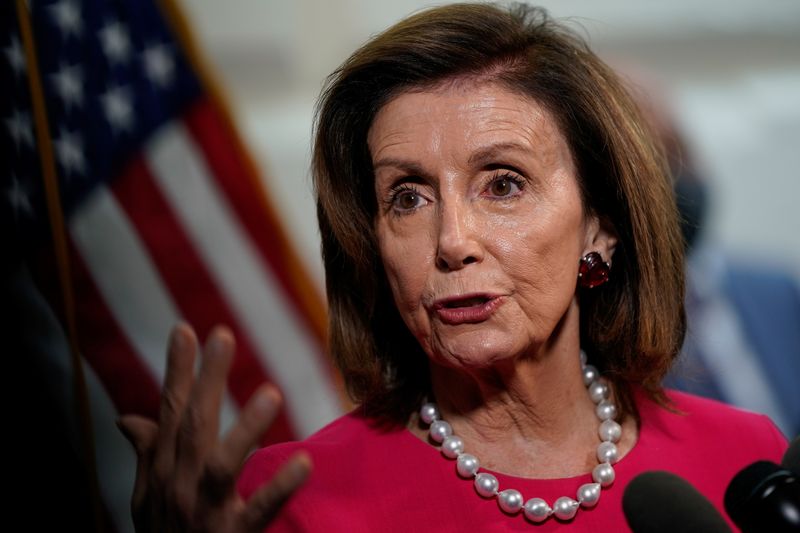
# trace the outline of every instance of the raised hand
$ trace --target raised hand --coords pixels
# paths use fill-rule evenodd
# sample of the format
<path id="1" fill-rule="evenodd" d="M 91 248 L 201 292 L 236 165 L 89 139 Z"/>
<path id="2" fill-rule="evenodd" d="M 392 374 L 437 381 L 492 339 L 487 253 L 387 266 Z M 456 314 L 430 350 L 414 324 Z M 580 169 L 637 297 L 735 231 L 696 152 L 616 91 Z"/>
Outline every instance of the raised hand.
<path id="1" fill-rule="evenodd" d="M 194 363 L 198 342 L 192 329 L 183 323 L 173 329 L 169 343 L 167 369 L 161 401 L 158 423 L 136 415 L 127 415 L 120 418 L 119 427 L 135 448 L 138 460 L 136 481 L 131 504 L 134 524 L 138 533 L 153 532 L 199 531 L 230 532 L 260 531 L 267 525 L 290 495 L 304 482 L 310 471 L 311 463 L 307 454 L 301 452 L 290 458 L 272 479 L 245 503 L 238 494 L 235 485 L 243 460 L 275 417 L 281 397 L 273 386 L 261 386 L 248 401 L 235 425 L 221 442 L 218 437 L 220 408 L 235 347 L 233 335 L 227 328 L 218 327 L 211 332 L 203 351 L 199 373 L 195 376 Z"/>

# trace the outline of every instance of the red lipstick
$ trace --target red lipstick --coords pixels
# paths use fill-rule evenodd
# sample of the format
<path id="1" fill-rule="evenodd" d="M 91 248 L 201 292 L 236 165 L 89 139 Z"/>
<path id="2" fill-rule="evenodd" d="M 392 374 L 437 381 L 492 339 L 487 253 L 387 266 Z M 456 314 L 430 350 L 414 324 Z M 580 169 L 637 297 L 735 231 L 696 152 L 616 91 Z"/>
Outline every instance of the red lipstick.
<path id="1" fill-rule="evenodd" d="M 505 301 L 501 296 L 482 293 L 473 293 L 440 299 L 434 302 L 432 310 L 443 323 L 451 325 L 478 323 L 488 320 L 495 311 Z"/>

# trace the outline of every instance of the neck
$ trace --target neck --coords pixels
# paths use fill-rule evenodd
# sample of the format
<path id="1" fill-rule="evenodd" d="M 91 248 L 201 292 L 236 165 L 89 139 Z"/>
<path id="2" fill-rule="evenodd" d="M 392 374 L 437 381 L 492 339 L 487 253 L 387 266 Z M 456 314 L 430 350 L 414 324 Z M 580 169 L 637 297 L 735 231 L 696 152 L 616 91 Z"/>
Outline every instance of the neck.
<path id="1" fill-rule="evenodd" d="M 432 365 L 431 372 L 434 396 L 443 414 L 454 426 L 464 424 L 484 441 L 491 442 L 508 439 L 509 435 L 516 434 L 528 440 L 562 442 L 564 438 L 574 432 L 576 421 L 593 421 L 593 405 L 588 397 L 581 376 L 577 347 L 574 352 L 515 361 L 502 368 L 496 367 L 465 372 Z"/>
<path id="2" fill-rule="evenodd" d="M 597 429 L 599 423 L 582 379 L 579 355 L 579 336 L 577 320 L 577 304 L 573 304 L 557 334 L 547 342 L 528 353 L 491 367 L 475 369 L 449 368 L 431 364 L 432 389 L 443 418 L 451 424 L 455 433 L 464 439 L 467 451 L 480 457 L 484 466 L 491 470 L 526 477 L 565 477 L 587 473 L 597 464 L 595 453 L 598 442 Z"/>

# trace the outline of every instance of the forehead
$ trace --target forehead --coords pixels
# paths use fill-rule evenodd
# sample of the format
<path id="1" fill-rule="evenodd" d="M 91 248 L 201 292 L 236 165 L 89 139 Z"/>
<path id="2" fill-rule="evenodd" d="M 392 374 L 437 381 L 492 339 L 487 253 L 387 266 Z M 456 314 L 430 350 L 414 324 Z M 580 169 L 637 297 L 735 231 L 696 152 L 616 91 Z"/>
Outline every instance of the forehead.
<path id="1" fill-rule="evenodd" d="M 564 138 L 551 113 L 535 99 L 513 91 L 497 83 L 487 82 L 462 81 L 443 84 L 431 89 L 406 91 L 393 98 L 378 111 L 368 134 L 368 143 L 373 162 L 400 152 L 417 149 L 422 145 L 439 150 L 446 145 L 462 150 L 480 149 L 489 144 L 516 144 L 531 149 L 531 154 L 548 158 L 555 155 L 563 156 L 568 149 Z"/>

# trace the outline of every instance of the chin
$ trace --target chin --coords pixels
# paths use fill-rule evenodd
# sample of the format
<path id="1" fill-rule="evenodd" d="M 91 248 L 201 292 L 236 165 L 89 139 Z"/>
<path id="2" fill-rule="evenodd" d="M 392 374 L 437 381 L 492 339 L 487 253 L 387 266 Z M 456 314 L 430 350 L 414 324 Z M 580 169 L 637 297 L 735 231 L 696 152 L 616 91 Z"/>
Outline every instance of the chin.
<path id="1" fill-rule="evenodd" d="M 519 338 L 510 337 L 507 333 L 502 334 L 496 331 L 475 331 L 460 334 L 456 336 L 448 335 L 439 336 L 431 345 L 433 353 L 429 354 L 434 360 L 450 367 L 459 368 L 486 368 L 499 365 L 512 360 L 522 353 L 526 353 L 530 348 L 530 342 L 524 342 Z"/>

